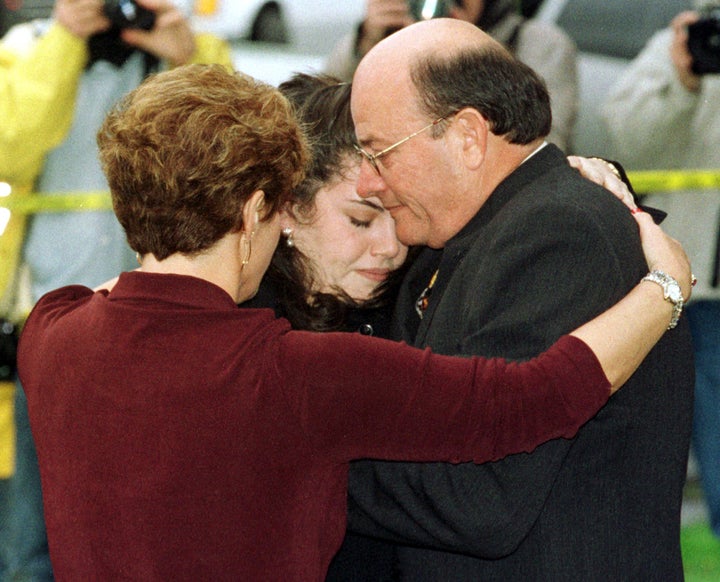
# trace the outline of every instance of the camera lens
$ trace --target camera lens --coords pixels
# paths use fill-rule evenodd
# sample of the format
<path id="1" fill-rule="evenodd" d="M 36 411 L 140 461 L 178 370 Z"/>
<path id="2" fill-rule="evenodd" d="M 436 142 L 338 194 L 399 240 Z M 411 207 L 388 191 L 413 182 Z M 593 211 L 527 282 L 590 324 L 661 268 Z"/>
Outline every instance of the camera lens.
<path id="1" fill-rule="evenodd" d="M 155 13 L 140 6 L 133 0 L 105 0 L 104 5 L 104 12 L 113 25 L 119 28 L 134 28 L 148 30 L 153 28 L 155 20 Z"/>
<path id="2" fill-rule="evenodd" d="M 409 0 L 409 6 L 411 14 L 417 20 L 428 20 L 434 18 L 449 16 L 449 10 L 454 3 L 449 0 Z"/>

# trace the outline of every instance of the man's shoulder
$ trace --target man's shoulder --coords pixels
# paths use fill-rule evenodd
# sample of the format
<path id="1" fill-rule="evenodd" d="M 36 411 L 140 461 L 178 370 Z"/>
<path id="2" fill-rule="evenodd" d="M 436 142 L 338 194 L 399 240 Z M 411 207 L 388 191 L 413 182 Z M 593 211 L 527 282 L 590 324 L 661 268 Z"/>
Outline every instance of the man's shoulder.
<path id="1" fill-rule="evenodd" d="M 561 212 L 569 212 L 578 216 L 597 216 L 597 212 L 620 216 L 627 212 L 621 202 L 605 188 L 582 177 L 579 172 L 566 163 L 556 163 L 551 158 L 548 162 L 539 159 L 537 164 L 529 164 L 527 168 L 520 167 L 517 171 L 517 184 L 511 181 L 505 186 L 516 190 L 509 202 L 514 213 L 534 213 L 551 210 Z M 512 217 L 504 216 L 501 220 L 512 220 Z"/>

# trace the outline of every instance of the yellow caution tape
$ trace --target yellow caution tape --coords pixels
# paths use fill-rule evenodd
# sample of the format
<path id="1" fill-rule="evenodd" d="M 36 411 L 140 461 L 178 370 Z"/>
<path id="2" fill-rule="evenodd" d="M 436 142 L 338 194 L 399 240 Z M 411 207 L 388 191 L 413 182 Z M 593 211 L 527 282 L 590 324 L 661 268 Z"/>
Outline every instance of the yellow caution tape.
<path id="1" fill-rule="evenodd" d="M 30 194 L 0 198 L 0 208 L 6 208 L 12 211 L 24 214 L 29 214 L 51 212 L 66 212 L 112 210 L 111 198 L 107 191 L 93 191 L 95 192 L 38 194 Z"/>
<path id="2" fill-rule="evenodd" d="M 7 184 L 0 183 L 0 187 L 4 184 L 5 188 L 0 189 L 0 298 L 8 290 L 19 261 L 24 236 L 25 224 L 28 216 L 32 214 L 52 212 L 56 213 L 86 211 L 106 211 L 112 209 L 111 199 L 108 191 L 68 192 L 39 194 L 35 193 L 28 193 L 22 189 L 10 189 Z"/>
<path id="3" fill-rule="evenodd" d="M 628 172 L 628 177 L 636 193 L 640 194 L 655 193 L 667 193 L 682 190 L 720 189 L 720 172 L 716 170 L 692 170 L 688 171 L 640 171 Z"/>
<path id="4" fill-rule="evenodd" d="M 35 193 L 16 196 L 0 197 L 0 207 L 23 214 L 30 214 L 52 212 L 66 212 L 112 210 L 110 195 L 107 191 L 87 192 L 48 193 L 40 194 Z M 627 173 L 633 187 L 638 194 L 669 192 L 683 190 L 720 189 L 720 170 L 689 170 L 687 171 L 633 171 Z"/>
<path id="5" fill-rule="evenodd" d="M 13 418 L 14 410 L 14 393 L 15 387 L 14 383 L 5 381 L 0 381 L 0 444 L 0 479 L 6 479 L 12 476 L 14 472 L 15 454 L 15 427 Z"/>

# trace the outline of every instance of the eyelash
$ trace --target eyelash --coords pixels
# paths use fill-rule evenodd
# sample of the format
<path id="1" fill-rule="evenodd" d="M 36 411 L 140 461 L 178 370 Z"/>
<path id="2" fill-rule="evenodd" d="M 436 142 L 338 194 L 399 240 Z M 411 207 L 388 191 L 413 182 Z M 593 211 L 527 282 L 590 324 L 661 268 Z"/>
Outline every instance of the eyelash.
<path id="1" fill-rule="evenodd" d="M 352 217 L 350 217 L 350 221 L 352 225 L 357 227 L 360 228 L 369 228 L 371 224 L 371 221 L 362 221 Z"/>

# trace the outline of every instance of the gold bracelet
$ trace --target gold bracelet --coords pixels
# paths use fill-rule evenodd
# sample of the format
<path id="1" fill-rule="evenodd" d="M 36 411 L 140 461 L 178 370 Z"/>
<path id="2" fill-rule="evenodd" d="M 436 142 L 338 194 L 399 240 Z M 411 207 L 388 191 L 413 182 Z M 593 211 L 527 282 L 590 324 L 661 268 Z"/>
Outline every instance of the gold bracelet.
<path id="1" fill-rule="evenodd" d="M 589 158 L 591 159 L 598 160 L 604 163 L 608 168 L 618 179 L 622 180 L 622 176 L 620 172 L 616 166 L 612 163 L 602 158 L 596 157 L 592 157 L 594 158 Z"/>

